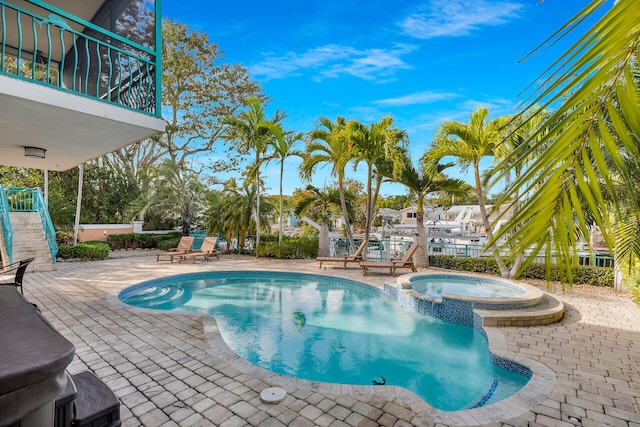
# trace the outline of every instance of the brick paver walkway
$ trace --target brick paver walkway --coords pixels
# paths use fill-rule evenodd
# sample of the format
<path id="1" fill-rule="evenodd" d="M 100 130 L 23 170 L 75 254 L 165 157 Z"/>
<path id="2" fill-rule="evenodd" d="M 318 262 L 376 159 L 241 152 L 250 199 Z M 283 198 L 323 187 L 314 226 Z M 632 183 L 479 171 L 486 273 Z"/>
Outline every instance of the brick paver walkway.
<path id="1" fill-rule="evenodd" d="M 26 273 L 25 292 L 28 299 L 38 304 L 47 319 L 76 346 L 76 356 L 69 369 L 72 374 L 89 368 L 111 387 L 122 402 L 121 413 L 124 426 L 335 426 L 436 426 L 455 425 L 463 420 L 454 414 L 436 419 L 416 412 L 420 404 L 411 405 L 401 398 L 352 394 L 352 387 L 341 390 L 329 387 L 309 390 L 289 385 L 287 398 L 278 405 L 261 404 L 258 393 L 273 384 L 236 368 L 222 356 L 227 350 L 207 338 L 204 325 L 213 323 L 204 316 L 133 309 L 123 305 L 115 297 L 119 291 L 130 285 L 147 279 L 188 272 L 227 269 L 268 269 L 317 273 L 317 262 L 270 262 L 233 258 L 188 264 L 157 263 L 152 255 L 92 262 L 60 263 L 56 272 Z M 518 417 L 487 424 L 493 426 L 611 426 L 640 427 L 640 309 L 625 296 L 605 296 L 573 291 L 566 294 L 556 294 L 565 304 L 567 312 L 561 323 L 540 327 L 518 327 L 498 328 L 510 351 L 545 365 L 557 374 L 557 382 L 548 398 Z M 321 273 L 362 280 L 360 269 L 329 269 Z M 376 274 L 367 277 L 367 282 L 379 287 L 390 279 L 387 275 Z"/>

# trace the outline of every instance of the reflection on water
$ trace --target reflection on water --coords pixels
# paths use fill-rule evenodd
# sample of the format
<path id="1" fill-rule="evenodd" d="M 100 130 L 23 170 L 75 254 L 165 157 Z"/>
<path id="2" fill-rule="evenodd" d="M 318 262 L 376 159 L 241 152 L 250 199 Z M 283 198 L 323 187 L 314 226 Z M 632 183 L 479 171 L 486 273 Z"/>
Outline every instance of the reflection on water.
<path id="1" fill-rule="evenodd" d="M 527 382 L 526 378 L 491 364 L 486 339 L 472 328 L 450 324 L 403 309 L 393 300 L 372 289 L 329 278 L 311 276 L 260 272 L 219 278 L 163 282 L 163 287 L 176 288 L 173 293 L 163 291 L 164 295 L 191 295 L 178 307 L 178 296 L 165 305 L 158 303 L 157 298 L 142 297 L 157 294 L 157 286 L 146 292 L 144 288 L 120 298 L 125 302 L 137 306 L 205 312 L 215 317 L 224 340 L 240 356 L 261 367 L 278 373 L 308 380 L 347 384 L 370 385 L 384 379 L 385 385 L 398 385 L 415 392 L 434 407 L 445 410 L 455 410 L 472 406 L 482 398 L 491 384 L 497 379 L 499 385 L 492 400 L 504 398 L 516 392 Z"/>

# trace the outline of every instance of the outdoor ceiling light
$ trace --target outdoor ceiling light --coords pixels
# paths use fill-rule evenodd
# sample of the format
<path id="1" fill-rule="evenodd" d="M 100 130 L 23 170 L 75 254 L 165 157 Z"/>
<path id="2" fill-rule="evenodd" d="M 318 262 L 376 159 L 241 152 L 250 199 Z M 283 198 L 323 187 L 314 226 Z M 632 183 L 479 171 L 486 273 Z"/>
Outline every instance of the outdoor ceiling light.
<path id="1" fill-rule="evenodd" d="M 46 149 L 37 147 L 24 147 L 25 151 L 25 156 L 28 157 L 36 158 L 40 158 L 44 159 L 45 155 Z"/>

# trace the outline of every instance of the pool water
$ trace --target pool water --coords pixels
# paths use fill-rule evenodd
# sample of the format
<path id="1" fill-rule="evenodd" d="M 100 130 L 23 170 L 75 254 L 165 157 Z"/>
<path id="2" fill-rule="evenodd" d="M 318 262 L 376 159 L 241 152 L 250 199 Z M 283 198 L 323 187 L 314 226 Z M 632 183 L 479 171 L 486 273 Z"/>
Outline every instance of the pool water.
<path id="1" fill-rule="evenodd" d="M 505 286 L 498 283 L 493 283 L 486 281 L 478 282 L 462 279 L 458 280 L 450 277 L 445 278 L 424 276 L 426 277 L 415 277 L 410 280 L 414 291 L 428 295 L 434 298 L 441 298 L 443 294 L 451 294 L 474 297 L 491 297 L 495 298 L 502 297 L 514 297 L 523 295 L 523 291 Z"/>
<path id="2" fill-rule="evenodd" d="M 382 382 L 407 388 L 438 409 L 450 411 L 473 407 L 480 402 L 491 403 L 512 395 L 526 384 L 528 378 L 491 363 L 486 339 L 473 328 L 451 324 L 401 308 L 394 300 L 385 296 L 378 290 L 353 282 L 321 276 L 286 273 L 246 272 L 239 273 L 225 272 L 178 276 L 137 285 L 121 292 L 120 300 L 133 306 L 209 313 L 216 318 L 221 335 L 229 347 L 244 359 L 272 372 L 313 381 L 361 385 L 371 385 Z"/>

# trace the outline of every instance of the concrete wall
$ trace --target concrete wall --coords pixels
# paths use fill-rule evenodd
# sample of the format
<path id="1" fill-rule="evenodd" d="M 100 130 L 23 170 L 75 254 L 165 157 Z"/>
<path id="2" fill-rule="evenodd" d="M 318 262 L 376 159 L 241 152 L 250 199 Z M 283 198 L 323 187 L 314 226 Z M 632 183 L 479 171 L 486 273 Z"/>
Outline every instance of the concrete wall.
<path id="1" fill-rule="evenodd" d="M 134 225 L 130 224 L 80 224 L 78 232 L 78 238 L 80 242 L 95 241 L 106 241 L 108 236 L 114 234 L 125 234 L 134 232 Z"/>

